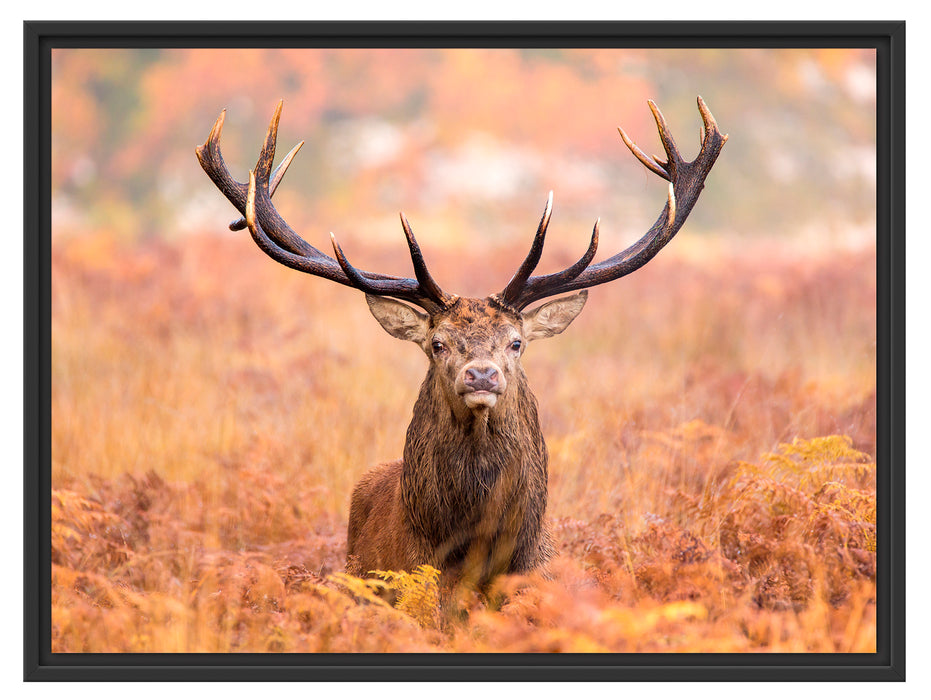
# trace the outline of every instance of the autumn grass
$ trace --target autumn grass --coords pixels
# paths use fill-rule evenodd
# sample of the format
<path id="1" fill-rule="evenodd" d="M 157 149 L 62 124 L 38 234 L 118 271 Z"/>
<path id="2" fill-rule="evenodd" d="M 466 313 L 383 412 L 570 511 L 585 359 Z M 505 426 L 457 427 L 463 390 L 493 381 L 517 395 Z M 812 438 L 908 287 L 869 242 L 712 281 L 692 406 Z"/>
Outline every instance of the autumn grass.
<path id="1" fill-rule="evenodd" d="M 245 236 L 195 237 L 178 244 L 155 240 L 129 246 L 101 236 L 56 240 L 53 250 L 52 385 L 52 632 L 53 652 L 618 651 L 864 652 L 875 650 L 875 269 L 873 252 L 822 251 L 816 256 L 763 243 L 717 246 L 730 252 L 703 259 L 689 244 L 669 250 L 632 277 L 593 291 L 587 308 L 564 336 L 531 345 L 524 364 L 538 397 L 550 455 L 549 515 L 561 550 L 550 576 L 502 577 L 488 596 L 460 600 L 463 616 L 437 604 L 428 571 L 381 575 L 376 585 L 342 577 L 349 492 L 368 465 L 397 457 L 426 363 L 420 352 L 385 335 L 369 315 L 358 293 L 286 270 L 266 259 Z M 503 285 L 522 254 L 509 246 L 481 259 L 456 251 L 430 251 L 432 270 L 451 289 L 479 296 Z M 362 267 L 408 274 L 402 250 L 359 252 Z M 394 608 L 365 599 L 378 584 L 404 591 L 406 603 Z M 573 255 L 556 247 L 540 267 L 553 268 Z"/>

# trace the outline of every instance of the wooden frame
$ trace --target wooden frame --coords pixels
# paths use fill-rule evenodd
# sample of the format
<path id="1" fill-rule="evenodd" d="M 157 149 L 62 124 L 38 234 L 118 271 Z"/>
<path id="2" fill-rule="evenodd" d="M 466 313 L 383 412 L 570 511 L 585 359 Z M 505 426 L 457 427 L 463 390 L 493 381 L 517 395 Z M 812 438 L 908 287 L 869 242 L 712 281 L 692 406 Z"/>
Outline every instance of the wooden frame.
<path id="1" fill-rule="evenodd" d="M 25 23 L 25 389 L 25 572 L 24 675 L 27 680 L 535 680 L 904 680 L 904 162 L 904 23 L 289 23 L 38 23 Z M 438 45 L 454 47 L 569 46 L 634 47 L 862 47 L 875 49 L 877 58 L 877 481 L 877 654 L 665 655 L 659 654 L 476 655 L 443 656 L 411 654 L 386 660 L 381 655 L 169 654 L 51 654 L 50 586 L 51 392 L 51 254 L 50 111 L 51 49 L 75 47 L 219 47 L 310 46 L 420 47 Z"/>

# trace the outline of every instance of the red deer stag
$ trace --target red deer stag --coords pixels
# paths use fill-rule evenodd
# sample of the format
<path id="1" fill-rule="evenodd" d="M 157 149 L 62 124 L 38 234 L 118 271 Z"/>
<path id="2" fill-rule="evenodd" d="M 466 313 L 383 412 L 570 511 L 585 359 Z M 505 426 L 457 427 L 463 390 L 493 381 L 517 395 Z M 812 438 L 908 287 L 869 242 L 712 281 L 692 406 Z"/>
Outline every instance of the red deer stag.
<path id="1" fill-rule="evenodd" d="M 234 229 L 248 228 L 259 247 L 280 264 L 363 291 L 372 314 L 391 336 L 418 344 L 429 359 L 429 368 L 414 407 L 401 460 L 377 466 L 364 475 L 352 494 L 348 531 L 347 572 L 360 576 L 372 570 L 408 570 L 427 563 L 443 571 L 445 581 L 481 586 L 500 573 L 526 572 L 544 564 L 555 551 L 544 519 L 547 497 L 547 453 L 538 417 L 537 404 L 519 360 L 529 342 L 561 333 L 584 308 L 588 288 L 628 275 L 650 261 L 677 233 L 695 204 L 705 181 L 726 140 L 700 96 L 698 106 L 704 125 L 698 157 L 689 163 L 681 157 L 659 108 L 649 102 L 666 156 L 665 161 L 645 154 L 619 129 L 625 144 L 642 164 L 669 183 L 667 201 L 658 219 L 639 241 L 604 261 L 592 265 L 599 239 L 597 220 L 586 252 L 576 263 L 559 272 L 531 277 L 541 255 L 552 204 L 551 192 L 528 255 L 502 291 L 483 299 L 464 298 L 443 291 L 429 272 L 406 217 L 400 218 L 410 251 L 415 279 L 357 270 L 331 235 L 335 258 L 326 255 L 297 235 L 277 212 L 270 199 L 301 143 L 272 171 L 281 104 L 276 109 L 255 169 L 245 184 L 232 179 L 218 144 L 226 112 L 221 113 L 204 144 L 195 150 L 202 168 L 243 217 L 229 226 Z M 524 311 L 534 301 L 581 290 Z"/>

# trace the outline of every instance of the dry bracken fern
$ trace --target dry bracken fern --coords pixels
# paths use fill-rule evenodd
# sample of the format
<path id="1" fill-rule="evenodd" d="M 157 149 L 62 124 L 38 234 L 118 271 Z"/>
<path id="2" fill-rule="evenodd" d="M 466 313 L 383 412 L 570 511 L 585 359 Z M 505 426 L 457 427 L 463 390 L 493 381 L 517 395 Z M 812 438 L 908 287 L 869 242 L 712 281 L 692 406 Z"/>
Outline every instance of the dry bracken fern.
<path id="1" fill-rule="evenodd" d="M 837 604 L 849 595 L 852 579 L 875 577 L 875 519 L 876 515 L 875 466 L 868 456 L 854 449 L 847 436 L 829 436 L 780 445 L 778 452 L 765 455 L 759 464 L 741 463 L 732 477 L 718 493 L 713 511 L 719 519 L 718 536 L 721 550 L 725 556 L 742 566 L 756 582 L 756 603 L 768 607 L 790 606 L 798 609 L 808 603 L 816 588 L 816 579 L 824 579 L 829 600 Z"/>
<path id="2" fill-rule="evenodd" d="M 413 572 L 377 571 L 371 572 L 386 582 L 388 588 L 397 593 L 396 607 L 413 618 L 424 627 L 436 626 L 438 617 L 440 600 L 439 591 L 439 579 L 440 571 L 427 564 L 416 567 Z"/>
<path id="3" fill-rule="evenodd" d="M 328 576 L 329 580 L 345 588 L 357 599 L 385 607 L 391 607 L 386 599 L 393 600 L 395 608 L 417 621 L 422 627 L 435 627 L 438 621 L 440 599 L 439 594 L 439 579 L 440 571 L 429 565 L 422 565 L 415 568 L 412 572 L 376 570 L 369 572 L 377 578 L 360 578 L 341 572 Z"/>

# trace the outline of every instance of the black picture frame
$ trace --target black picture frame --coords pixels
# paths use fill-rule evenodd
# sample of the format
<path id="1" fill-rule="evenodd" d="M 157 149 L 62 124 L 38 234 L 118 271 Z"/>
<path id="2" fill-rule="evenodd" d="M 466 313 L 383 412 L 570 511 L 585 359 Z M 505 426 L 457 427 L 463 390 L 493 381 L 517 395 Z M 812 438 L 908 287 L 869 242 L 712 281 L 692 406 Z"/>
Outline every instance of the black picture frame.
<path id="1" fill-rule="evenodd" d="M 897 22 L 331 22 L 25 22 L 24 27 L 24 378 L 24 680 L 314 680 L 531 681 L 750 680 L 900 681 L 905 679 L 905 545 L 905 279 L 905 22 Z M 114 654 L 54 654 L 50 652 L 50 603 L 51 375 L 51 143 L 51 49 L 73 47 L 195 47 L 284 47 L 337 46 L 382 47 L 521 47 L 544 46 L 589 47 L 862 47 L 876 49 L 877 63 L 877 648 L 876 654 L 692 654 L 439 655 Z"/>

